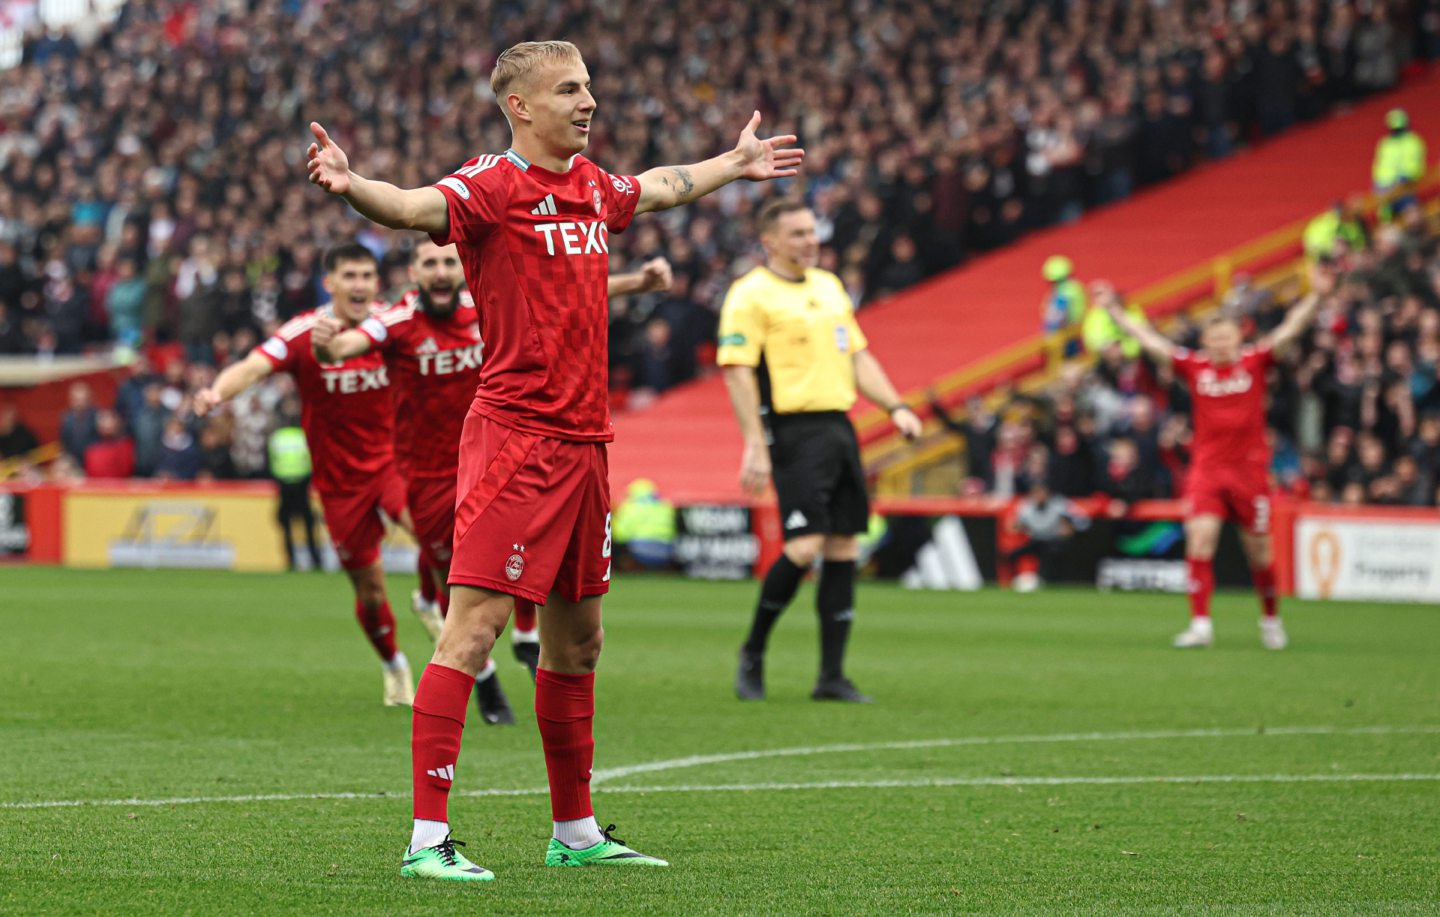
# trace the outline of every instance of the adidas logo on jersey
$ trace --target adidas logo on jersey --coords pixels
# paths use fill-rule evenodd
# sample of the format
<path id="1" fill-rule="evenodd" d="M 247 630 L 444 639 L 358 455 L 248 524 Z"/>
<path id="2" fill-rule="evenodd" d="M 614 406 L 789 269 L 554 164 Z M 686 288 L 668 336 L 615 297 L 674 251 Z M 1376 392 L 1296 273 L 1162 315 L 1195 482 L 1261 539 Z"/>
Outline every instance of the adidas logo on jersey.
<path id="1" fill-rule="evenodd" d="M 416 352 L 419 354 L 433 354 L 438 352 L 439 348 L 434 338 L 430 337 L 419 345 Z"/>
<path id="2" fill-rule="evenodd" d="M 427 775 L 448 781 L 453 782 L 454 776 L 454 763 L 435 769 L 426 770 Z"/>
<path id="3" fill-rule="evenodd" d="M 531 210 L 532 215 L 545 216 L 556 216 L 558 213 L 553 195 L 548 193 L 537 206 Z"/>
<path id="4" fill-rule="evenodd" d="M 787 517 L 784 528 L 788 531 L 804 527 L 808 524 L 808 520 L 801 510 L 796 509 Z"/>

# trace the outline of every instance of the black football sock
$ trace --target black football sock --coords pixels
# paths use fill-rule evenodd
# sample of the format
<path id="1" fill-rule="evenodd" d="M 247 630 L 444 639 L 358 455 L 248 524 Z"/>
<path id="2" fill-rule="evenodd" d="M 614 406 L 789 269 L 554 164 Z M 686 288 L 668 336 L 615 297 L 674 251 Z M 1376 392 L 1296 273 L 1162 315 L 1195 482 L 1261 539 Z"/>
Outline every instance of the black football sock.
<path id="1" fill-rule="evenodd" d="M 788 556 L 783 554 L 772 566 L 764 579 L 751 630 L 743 648 L 753 654 L 764 654 L 771 630 L 794 597 L 805 571 L 790 560 Z"/>
<path id="2" fill-rule="evenodd" d="M 854 613 L 854 584 L 856 565 L 855 561 L 835 561 L 825 560 L 822 565 L 817 593 L 817 609 L 820 627 L 821 656 L 820 677 L 824 680 L 843 677 L 844 659 Z"/>

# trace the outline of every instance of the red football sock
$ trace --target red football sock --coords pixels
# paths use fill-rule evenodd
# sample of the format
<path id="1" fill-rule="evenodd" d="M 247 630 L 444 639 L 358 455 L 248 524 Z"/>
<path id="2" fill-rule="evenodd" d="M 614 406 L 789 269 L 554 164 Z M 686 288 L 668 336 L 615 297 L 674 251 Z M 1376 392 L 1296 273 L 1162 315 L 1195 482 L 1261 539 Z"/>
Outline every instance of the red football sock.
<path id="1" fill-rule="evenodd" d="M 594 674 L 577 675 L 561 674 L 541 669 L 537 671 L 535 707 L 545 755 L 553 817 L 558 822 L 593 816 L 589 788 L 593 760 Z"/>
<path id="2" fill-rule="evenodd" d="M 1189 578 L 1189 598 L 1193 618 L 1208 617 L 1210 612 L 1210 601 L 1214 588 L 1213 561 L 1187 558 L 1187 563 Z"/>
<path id="3" fill-rule="evenodd" d="M 1278 613 L 1278 602 L 1275 571 L 1273 564 L 1262 569 L 1253 570 L 1253 581 L 1260 598 L 1263 615 L 1268 618 L 1274 618 Z"/>
<path id="4" fill-rule="evenodd" d="M 383 661 L 388 662 L 394 658 L 397 652 L 395 633 L 395 620 L 388 601 L 381 603 L 378 607 L 368 608 L 357 598 L 355 605 L 355 615 L 362 629 Z"/>
<path id="5" fill-rule="evenodd" d="M 537 612 L 535 602 L 516 597 L 515 602 L 514 629 L 521 631 L 533 631 L 536 627 Z"/>
<path id="6" fill-rule="evenodd" d="M 417 572 L 419 581 L 419 589 L 422 599 L 429 603 L 435 602 L 437 597 L 437 587 L 432 567 L 422 554 Z"/>
<path id="7" fill-rule="evenodd" d="M 412 710 L 413 818 L 437 821 L 448 821 L 447 811 L 448 795 L 453 782 L 469 700 L 474 684 L 474 678 L 458 670 L 432 663 L 425 668 L 418 685 Z"/>

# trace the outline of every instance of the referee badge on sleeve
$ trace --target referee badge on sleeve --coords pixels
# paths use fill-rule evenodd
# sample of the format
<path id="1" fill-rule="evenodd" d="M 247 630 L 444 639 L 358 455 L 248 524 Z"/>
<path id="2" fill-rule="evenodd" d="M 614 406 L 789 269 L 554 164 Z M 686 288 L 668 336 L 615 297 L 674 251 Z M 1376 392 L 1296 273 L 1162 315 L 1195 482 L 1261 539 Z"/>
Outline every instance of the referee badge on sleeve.
<path id="1" fill-rule="evenodd" d="M 849 353 L 849 343 L 848 328 L 842 325 L 835 328 L 836 345 L 839 352 L 844 353 Z"/>

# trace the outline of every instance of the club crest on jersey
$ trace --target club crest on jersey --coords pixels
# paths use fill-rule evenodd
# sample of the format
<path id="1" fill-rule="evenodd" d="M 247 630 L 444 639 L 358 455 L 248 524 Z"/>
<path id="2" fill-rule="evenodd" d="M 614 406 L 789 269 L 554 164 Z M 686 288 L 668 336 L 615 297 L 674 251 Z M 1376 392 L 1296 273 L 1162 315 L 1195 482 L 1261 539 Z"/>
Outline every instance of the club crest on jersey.
<path id="1" fill-rule="evenodd" d="M 592 192 L 592 200 L 595 211 L 598 216 L 602 212 L 602 196 L 598 189 L 594 189 Z"/>
<path id="2" fill-rule="evenodd" d="M 840 353 L 849 353 L 849 342 L 848 329 L 844 326 L 837 326 L 835 329 L 836 347 Z"/>
<path id="3" fill-rule="evenodd" d="M 1251 375 L 1242 369 L 1226 379 L 1220 379 L 1214 370 L 1207 368 L 1199 373 L 1196 383 L 1198 393 L 1210 397 L 1222 397 L 1246 393 L 1251 389 L 1253 382 Z"/>
<path id="4" fill-rule="evenodd" d="M 512 546 L 515 552 L 508 559 L 505 565 L 505 572 L 508 579 L 512 582 L 518 581 L 523 574 L 525 565 L 523 553 L 526 547 L 522 545 L 516 544 Z"/>

